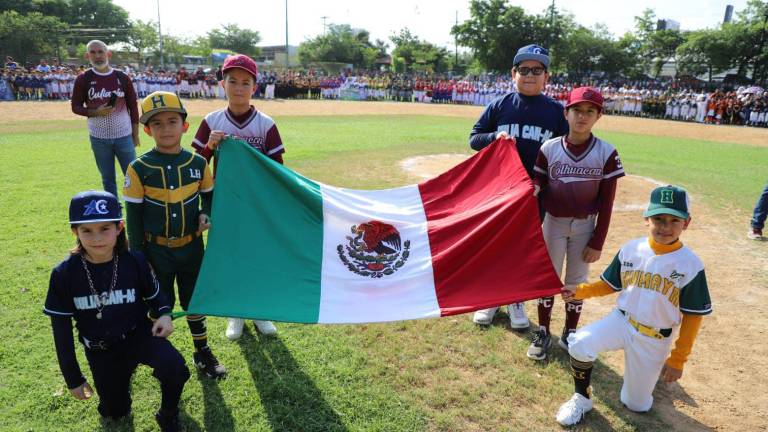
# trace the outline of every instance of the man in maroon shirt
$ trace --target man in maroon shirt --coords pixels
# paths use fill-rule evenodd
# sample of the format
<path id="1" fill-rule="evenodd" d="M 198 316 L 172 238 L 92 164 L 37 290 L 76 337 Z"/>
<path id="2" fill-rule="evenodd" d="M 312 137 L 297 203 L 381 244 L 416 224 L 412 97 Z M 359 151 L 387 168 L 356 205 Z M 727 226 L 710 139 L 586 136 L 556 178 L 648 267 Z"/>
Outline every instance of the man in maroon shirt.
<path id="1" fill-rule="evenodd" d="M 88 118 L 88 126 L 91 146 L 97 166 L 101 174 L 104 190 L 117 196 L 117 189 L 115 179 L 115 159 L 116 157 L 124 174 L 130 162 L 136 158 L 135 147 L 140 146 L 139 138 L 137 97 L 131 80 L 125 73 L 111 68 L 109 62 L 112 54 L 104 43 L 98 40 L 91 40 L 86 47 L 86 57 L 93 67 L 77 75 L 75 82 L 71 102 L 71 108 L 74 113 Z M 110 104 L 111 96 L 114 103 Z"/>

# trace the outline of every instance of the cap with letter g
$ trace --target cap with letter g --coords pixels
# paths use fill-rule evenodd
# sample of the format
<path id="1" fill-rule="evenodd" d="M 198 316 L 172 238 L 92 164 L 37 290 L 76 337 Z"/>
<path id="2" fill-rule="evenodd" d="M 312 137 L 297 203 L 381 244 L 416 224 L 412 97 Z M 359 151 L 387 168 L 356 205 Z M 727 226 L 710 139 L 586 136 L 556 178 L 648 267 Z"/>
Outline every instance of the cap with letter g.
<path id="1" fill-rule="evenodd" d="M 670 185 L 655 188 L 651 193 L 649 204 L 643 215 L 645 217 L 649 217 L 662 214 L 667 214 L 684 219 L 690 218 L 689 211 L 689 203 L 687 191 L 681 187 Z"/>
<path id="2" fill-rule="evenodd" d="M 69 224 L 80 224 L 115 221 L 122 221 L 122 211 L 121 206 L 118 200 L 113 194 L 103 191 L 90 190 L 76 194 L 71 200 L 69 208 Z"/>
<path id="3" fill-rule="evenodd" d="M 532 60 L 540 62 L 544 67 L 548 69 L 550 61 L 548 49 L 535 44 L 530 44 L 519 49 L 513 60 L 513 65 L 517 66 L 521 63 L 528 60 Z"/>
<path id="4" fill-rule="evenodd" d="M 161 112 L 177 112 L 181 114 L 183 119 L 186 119 L 187 113 L 178 96 L 174 93 L 162 91 L 157 91 L 150 94 L 142 100 L 141 105 L 142 114 L 139 120 L 142 124 L 146 125 L 152 116 Z"/>

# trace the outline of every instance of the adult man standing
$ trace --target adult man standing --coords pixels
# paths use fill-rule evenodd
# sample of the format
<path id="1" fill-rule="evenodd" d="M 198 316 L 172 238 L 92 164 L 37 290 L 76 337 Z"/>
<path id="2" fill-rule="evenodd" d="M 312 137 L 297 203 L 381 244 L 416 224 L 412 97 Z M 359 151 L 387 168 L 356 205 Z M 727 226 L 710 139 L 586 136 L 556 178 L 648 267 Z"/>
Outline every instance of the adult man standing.
<path id="1" fill-rule="evenodd" d="M 472 129 L 469 141 L 471 148 L 479 151 L 497 139 L 511 137 L 516 139 L 521 161 L 529 176 L 533 178 L 533 169 L 539 149 L 545 141 L 568 133 L 568 124 L 565 118 L 562 105 L 542 94 L 549 78 L 548 68 L 550 62 L 548 50 L 538 45 L 528 45 L 519 49 L 513 60 L 512 76 L 518 92 L 510 92 L 491 102 L 486 108 Z M 524 330 L 530 326 L 525 310 L 524 302 L 508 305 L 511 329 Z M 487 325 L 491 323 L 498 307 L 477 311 L 472 320 L 479 325 Z"/>
<path id="2" fill-rule="evenodd" d="M 104 190 L 117 196 L 117 189 L 115 179 L 115 156 L 124 174 L 130 162 L 136 158 L 135 148 L 140 144 L 139 138 L 137 98 L 132 82 L 125 73 L 111 68 L 109 62 L 112 54 L 102 40 L 91 40 L 86 47 L 86 56 L 92 67 L 78 75 L 75 81 L 71 102 L 71 108 L 73 113 L 87 117 L 91 146 L 101 176 Z"/>

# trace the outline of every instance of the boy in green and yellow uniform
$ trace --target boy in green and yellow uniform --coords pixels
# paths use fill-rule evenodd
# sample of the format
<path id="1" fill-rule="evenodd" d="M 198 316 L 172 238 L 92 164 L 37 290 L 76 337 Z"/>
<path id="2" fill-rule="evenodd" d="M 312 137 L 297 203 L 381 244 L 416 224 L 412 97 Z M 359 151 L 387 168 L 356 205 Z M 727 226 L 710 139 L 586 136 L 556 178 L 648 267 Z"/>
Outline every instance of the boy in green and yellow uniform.
<path id="1" fill-rule="evenodd" d="M 179 300 L 182 310 L 187 310 L 201 265 L 204 248 L 201 233 L 210 227 L 209 217 L 212 199 L 213 179 L 206 161 L 202 156 L 181 148 L 181 138 L 190 125 L 186 122 L 187 113 L 176 94 L 168 92 L 154 92 L 146 97 L 141 104 L 142 113 L 140 120 L 146 133 L 154 139 L 155 147 L 132 162 L 127 169 L 123 196 L 126 201 L 128 234 L 130 249 L 143 251 L 155 270 L 161 288 L 171 300 L 171 305 L 175 304 L 174 280 L 178 286 Z M 187 321 L 195 345 L 194 364 L 211 378 L 221 378 L 226 374 L 226 370 L 218 361 L 208 346 L 205 315 L 187 315 Z"/>

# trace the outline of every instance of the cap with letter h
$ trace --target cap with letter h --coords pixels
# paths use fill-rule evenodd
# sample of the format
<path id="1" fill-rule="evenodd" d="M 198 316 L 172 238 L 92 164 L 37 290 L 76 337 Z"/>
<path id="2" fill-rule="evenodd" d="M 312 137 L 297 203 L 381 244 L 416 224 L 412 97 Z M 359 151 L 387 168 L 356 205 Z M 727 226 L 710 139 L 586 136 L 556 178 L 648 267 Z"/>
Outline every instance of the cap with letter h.
<path id="1" fill-rule="evenodd" d="M 141 107 L 142 113 L 139 121 L 145 126 L 153 115 L 163 112 L 177 112 L 181 114 L 183 119 L 185 120 L 187 116 L 187 112 L 181 102 L 180 98 L 174 93 L 162 91 L 157 91 L 150 94 L 143 99 L 141 103 Z"/>
<path id="2" fill-rule="evenodd" d="M 649 204 L 643 215 L 645 217 L 649 217 L 662 214 L 666 214 L 685 219 L 689 219 L 689 201 L 687 191 L 681 187 L 670 185 L 655 188 L 651 193 Z"/>
<path id="3" fill-rule="evenodd" d="M 103 191 L 90 190 L 76 194 L 71 200 L 69 208 L 69 224 L 81 224 L 103 222 L 118 221 L 122 221 L 122 211 L 121 206 L 118 200 L 113 194 Z"/>

